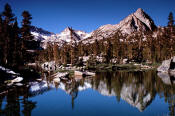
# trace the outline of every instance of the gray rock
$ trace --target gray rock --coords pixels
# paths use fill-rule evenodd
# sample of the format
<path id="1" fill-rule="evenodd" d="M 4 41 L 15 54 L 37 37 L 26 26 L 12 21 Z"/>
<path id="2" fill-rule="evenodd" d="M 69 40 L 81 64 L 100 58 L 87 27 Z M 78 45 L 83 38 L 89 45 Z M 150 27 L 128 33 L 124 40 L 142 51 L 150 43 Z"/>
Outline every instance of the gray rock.
<path id="1" fill-rule="evenodd" d="M 163 61 L 162 64 L 162 65 L 157 68 L 158 74 L 158 75 L 162 80 L 164 83 L 170 85 L 170 84 L 174 84 L 175 82 L 175 81 L 172 80 L 172 78 L 175 78 L 175 56 L 171 58 L 171 59 Z"/>
<path id="2" fill-rule="evenodd" d="M 161 63 L 163 64 L 157 68 L 157 71 L 160 72 L 168 72 L 175 71 L 175 56 L 171 58 L 172 59 L 165 60 Z"/>
<path id="3" fill-rule="evenodd" d="M 162 65 L 157 68 L 157 71 L 160 72 L 168 72 L 170 68 L 171 59 L 167 60 L 166 60 L 162 62 Z"/>
<path id="4" fill-rule="evenodd" d="M 175 63 L 175 55 L 172 59 L 172 62 Z"/>

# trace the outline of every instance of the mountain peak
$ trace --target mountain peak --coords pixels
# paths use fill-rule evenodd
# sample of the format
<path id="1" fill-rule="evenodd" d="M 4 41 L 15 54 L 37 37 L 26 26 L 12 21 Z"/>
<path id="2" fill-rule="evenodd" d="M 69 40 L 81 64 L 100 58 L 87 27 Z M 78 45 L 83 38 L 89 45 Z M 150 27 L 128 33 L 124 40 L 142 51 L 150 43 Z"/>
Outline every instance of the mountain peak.
<path id="1" fill-rule="evenodd" d="M 67 27 L 59 34 L 55 34 L 58 36 L 56 37 L 64 41 L 69 42 L 73 40 L 73 41 L 77 41 L 76 42 L 89 37 L 90 36 L 92 35 L 85 32 L 78 30 L 72 29 L 72 27 Z"/>
<path id="2" fill-rule="evenodd" d="M 35 42 L 36 41 L 40 41 L 44 40 L 53 35 L 54 35 L 54 33 L 44 30 L 44 29 L 33 26 L 31 26 L 31 30 L 30 28 L 31 33 L 34 37 Z"/>
<path id="3" fill-rule="evenodd" d="M 121 32 L 125 33 L 126 34 L 130 34 L 134 32 L 141 31 L 153 31 L 156 27 L 153 20 L 151 18 L 142 8 L 139 8 L 136 10 L 137 11 L 128 16 L 124 19 L 118 24 L 115 25 L 115 27 L 121 30 Z"/>
<path id="4" fill-rule="evenodd" d="M 138 8 L 135 13 L 141 14 L 145 12 L 144 11 L 142 8 Z"/>
<path id="5" fill-rule="evenodd" d="M 62 31 L 65 32 L 69 32 L 73 29 L 71 27 L 67 27 Z"/>
<path id="6" fill-rule="evenodd" d="M 133 13 L 136 17 L 140 17 L 145 18 L 145 15 L 147 15 L 142 8 L 138 8 L 135 13 Z"/>
<path id="7" fill-rule="evenodd" d="M 151 29 L 151 31 L 155 29 L 156 27 L 153 20 L 152 19 L 145 11 L 144 13 L 144 10 L 140 8 L 139 7 L 135 13 L 133 13 L 136 17 L 137 18 L 149 28 L 150 31 Z"/>
<path id="8" fill-rule="evenodd" d="M 99 39 L 98 40 L 105 38 L 110 38 L 114 36 L 117 32 L 121 32 L 122 34 L 127 35 L 137 32 L 152 31 L 155 29 L 156 29 L 156 27 L 153 20 L 151 18 L 142 8 L 138 8 L 134 13 L 132 13 L 117 24 L 113 25 L 110 24 L 104 25 L 100 27 L 96 30 L 90 33 L 87 33 L 83 31 L 77 30 L 72 29 L 72 27 L 66 27 L 61 33 L 57 34 L 51 34 L 49 32 L 44 32 L 40 29 L 34 28 L 32 29 L 35 30 L 35 33 L 31 33 L 35 36 L 39 38 L 44 38 L 41 40 L 46 40 L 54 42 L 61 41 L 67 42 L 67 43 L 72 41 L 72 40 L 76 42 L 81 41 L 81 40 L 85 42 L 83 43 L 90 42 L 94 42 L 95 39 Z M 48 37 L 49 33 L 51 35 L 50 38 L 49 40 Z M 41 37 L 41 33 L 42 31 L 42 36 Z"/>
<path id="9" fill-rule="evenodd" d="M 35 26 L 31 26 L 31 32 L 35 32 L 47 35 L 51 35 L 54 34 L 54 33 L 47 31 L 41 28 L 39 28 Z"/>
<path id="10" fill-rule="evenodd" d="M 92 33 L 92 40 L 94 39 L 98 39 L 109 38 L 116 34 L 115 33 L 119 32 L 123 32 L 121 33 L 128 35 L 126 34 L 131 34 L 135 32 L 146 31 L 152 31 L 157 28 L 156 27 L 153 20 L 151 18 L 142 8 L 139 8 L 135 11 L 137 12 L 132 13 L 121 21 L 120 20 L 119 24 L 112 25 L 110 24 L 104 25 L 100 27 Z"/>

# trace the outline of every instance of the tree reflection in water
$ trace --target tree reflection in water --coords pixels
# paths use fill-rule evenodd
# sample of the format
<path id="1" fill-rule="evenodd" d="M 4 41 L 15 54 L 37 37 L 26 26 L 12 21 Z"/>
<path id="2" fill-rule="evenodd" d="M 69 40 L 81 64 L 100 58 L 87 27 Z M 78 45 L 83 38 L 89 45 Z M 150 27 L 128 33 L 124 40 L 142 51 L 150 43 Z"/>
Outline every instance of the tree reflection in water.
<path id="1" fill-rule="evenodd" d="M 171 78 L 171 84 L 168 84 L 157 75 L 156 71 L 150 70 L 152 71 L 140 71 L 130 72 L 126 71 L 112 72 L 101 72 L 96 74 L 96 77 L 89 77 L 85 78 L 81 77 L 73 77 L 70 82 L 64 81 L 59 82 L 61 83 L 54 83 L 50 77 L 51 76 L 47 76 L 48 78 L 40 82 L 36 82 L 32 84 L 31 83 L 25 84 L 21 87 L 9 87 L 1 86 L 0 89 L 2 94 L 0 94 L 0 115 L 11 116 L 11 115 L 16 116 L 24 115 L 25 116 L 31 116 L 31 111 L 37 107 L 37 103 L 28 99 L 31 97 L 36 96 L 52 89 L 53 88 L 62 89 L 67 93 L 72 96 L 72 109 L 77 106 L 74 106 L 74 101 L 78 96 L 78 92 L 90 88 L 97 91 L 102 95 L 107 96 L 116 96 L 117 102 L 120 102 L 120 99 L 125 100 L 129 104 L 136 108 L 140 111 L 144 111 L 152 102 L 157 94 L 162 98 L 164 97 L 165 101 L 169 106 L 169 115 L 175 115 L 174 111 L 175 99 L 175 84 L 174 86 Z M 37 86 L 38 90 L 33 88 Z M 8 92 L 3 93 L 3 91 L 8 91 Z M 25 86 L 28 85 L 30 86 Z"/>
<path id="2" fill-rule="evenodd" d="M 33 110 L 36 106 L 36 102 L 29 101 L 28 98 L 29 97 L 28 94 L 28 88 L 24 86 L 25 87 L 11 87 L 7 89 L 7 88 L 5 89 L 9 90 L 5 93 L 0 95 L 0 103 L 1 101 L 0 108 L 1 108 L 0 111 L 0 115 L 5 116 L 20 116 L 21 114 L 21 113 L 25 116 L 31 116 L 32 109 Z M 3 87 L 3 91 L 5 88 L 6 87 Z"/>

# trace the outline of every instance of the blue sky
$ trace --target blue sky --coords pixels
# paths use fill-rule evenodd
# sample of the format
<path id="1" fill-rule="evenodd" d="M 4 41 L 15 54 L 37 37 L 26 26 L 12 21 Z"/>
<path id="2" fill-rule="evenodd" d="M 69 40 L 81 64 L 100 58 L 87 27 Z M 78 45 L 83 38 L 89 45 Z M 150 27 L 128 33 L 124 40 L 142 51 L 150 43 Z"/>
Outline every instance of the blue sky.
<path id="1" fill-rule="evenodd" d="M 152 18 L 154 21 L 156 25 L 158 25 L 162 26 L 167 25 L 167 18 L 170 11 L 172 11 L 175 15 L 175 0 L 0 0 L 0 11 L 2 11 L 5 3 L 9 3 L 12 7 L 14 14 L 17 16 L 19 21 L 21 21 L 21 14 L 24 10 L 28 10 L 32 15 L 33 19 L 32 20 L 32 25 L 34 25 L 50 31 L 56 33 L 60 32 L 61 31 L 68 26 L 78 30 L 83 30 L 87 32 L 90 32 L 96 29 L 100 26 L 106 24 L 116 24 L 120 22 L 120 21 L 130 14 L 134 12 L 139 8 L 143 8 L 145 12 L 149 14 Z"/>

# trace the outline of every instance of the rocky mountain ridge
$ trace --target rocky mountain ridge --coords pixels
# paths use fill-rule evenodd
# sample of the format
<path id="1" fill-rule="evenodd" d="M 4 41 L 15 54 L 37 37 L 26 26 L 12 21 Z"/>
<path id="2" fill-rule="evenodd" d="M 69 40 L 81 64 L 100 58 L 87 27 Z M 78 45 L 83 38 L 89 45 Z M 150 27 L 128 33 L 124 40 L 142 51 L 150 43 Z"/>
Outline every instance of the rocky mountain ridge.
<path id="1" fill-rule="evenodd" d="M 61 32 L 62 33 L 56 34 L 47 31 L 43 31 L 43 29 L 39 28 L 38 29 L 34 28 L 32 32 L 36 41 L 37 40 L 42 41 L 42 43 L 46 43 L 44 45 L 47 43 L 66 43 L 83 41 L 83 43 L 90 43 L 96 40 L 96 39 L 99 40 L 105 38 L 109 38 L 113 36 L 118 32 L 120 32 L 125 35 L 129 35 L 135 32 L 144 31 L 152 31 L 156 29 L 157 28 L 153 21 L 147 13 L 145 13 L 143 9 L 139 8 L 137 11 L 131 14 L 121 21 L 120 22 L 119 24 L 112 25 L 110 24 L 104 25 L 100 27 L 94 31 L 90 33 L 87 33 L 83 31 L 77 30 L 71 29 L 73 28 L 68 27 Z"/>
<path id="2" fill-rule="evenodd" d="M 112 37 L 114 35 L 119 31 L 123 34 L 127 35 L 131 34 L 135 32 L 144 31 L 152 31 L 157 28 L 156 27 L 153 21 L 148 15 L 148 14 L 143 11 L 143 9 L 139 8 L 136 12 L 131 14 L 121 21 L 119 22 L 121 23 L 113 25 L 109 24 L 105 25 L 100 27 L 92 33 L 92 39 L 96 39 L 98 40 L 100 39 Z"/>

